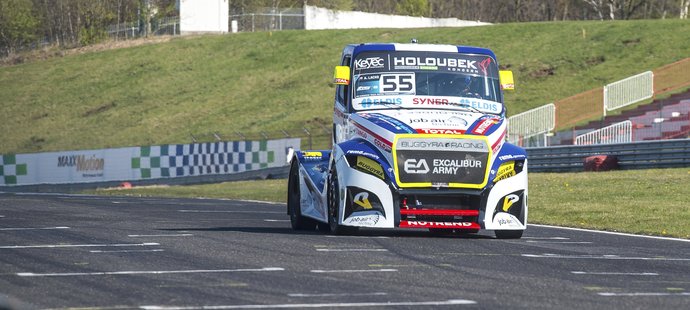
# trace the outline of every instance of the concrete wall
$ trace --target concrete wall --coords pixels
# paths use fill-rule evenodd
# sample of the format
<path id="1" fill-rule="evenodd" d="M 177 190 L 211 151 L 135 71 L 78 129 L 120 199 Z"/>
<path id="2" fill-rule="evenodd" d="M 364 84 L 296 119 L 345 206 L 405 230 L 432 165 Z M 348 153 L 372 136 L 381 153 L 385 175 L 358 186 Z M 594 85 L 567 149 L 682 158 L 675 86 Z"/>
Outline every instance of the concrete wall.
<path id="1" fill-rule="evenodd" d="M 227 33 L 229 25 L 229 0 L 180 0 L 180 28 L 181 34 L 200 33 Z"/>
<path id="2" fill-rule="evenodd" d="M 309 30 L 324 29 L 343 29 L 366 28 L 419 28 L 442 27 L 462 27 L 488 25 L 491 24 L 482 22 L 461 20 L 454 18 L 432 18 L 392 15 L 388 15 L 355 11 L 336 11 L 307 5 L 304 7 L 305 21 L 305 29 Z"/>

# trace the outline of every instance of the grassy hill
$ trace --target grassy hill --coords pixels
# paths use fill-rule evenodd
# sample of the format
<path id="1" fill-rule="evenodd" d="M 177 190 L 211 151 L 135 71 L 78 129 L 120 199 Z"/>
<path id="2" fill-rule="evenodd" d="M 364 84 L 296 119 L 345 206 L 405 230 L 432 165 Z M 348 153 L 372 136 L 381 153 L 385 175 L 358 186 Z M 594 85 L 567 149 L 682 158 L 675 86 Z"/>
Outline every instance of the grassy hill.
<path id="1" fill-rule="evenodd" d="M 469 28 L 298 31 L 176 38 L 170 42 L 74 55 L 0 68 L 0 153 L 12 153 L 191 142 L 190 134 L 199 135 L 218 132 L 225 137 L 233 137 L 234 131 L 259 132 L 300 131 L 303 126 L 330 125 L 333 101 L 332 72 L 344 44 L 362 42 L 407 42 L 413 37 L 424 43 L 445 43 L 488 47 L 495 51 L 501 65 L 515 71 L 517 91 L 506 96 L 510 115 L 647 70 L 688 57 L 690 23 L 682 20 L 656 20 L 652 21 L 570 22 L 509 24 Z"/>

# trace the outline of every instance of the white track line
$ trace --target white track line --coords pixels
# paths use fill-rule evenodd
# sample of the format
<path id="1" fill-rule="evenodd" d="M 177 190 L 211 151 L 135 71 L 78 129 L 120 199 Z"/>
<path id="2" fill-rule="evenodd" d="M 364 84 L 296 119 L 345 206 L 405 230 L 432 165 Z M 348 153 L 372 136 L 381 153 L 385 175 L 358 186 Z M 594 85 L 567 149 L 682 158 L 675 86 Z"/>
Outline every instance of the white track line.
<path id="1" fill-rule="evenodd" d="M 395 269 L 365 269 L 363 270 L 312 270 L 309 272 L 316 273 L 361 273 L 380 272 L 396 272 L 399 270 Z"/>
<path id="2" fill-rule="evenodd" d="M 193 236 L 193 234 L 158 234 L 144 235 L 140 235 L 132 234 L 134 235 L 129 235 L 127 236 L 132 238 L 149 237 L 182 237 Z"/>
<path id="3" fill-rule="evenodd" d="M 440 306 L 469 305 L 476 304 L 476 301 L 461 299 L 450 299 L 452 300 L 440 301 L 412 302 L 372 302 L 350 303 L 325 303 L 303 304 L 281 304 L 249 305 L 229 305 L 207 306 L 140 306 L 141 309 L 148 310 L 196 310 L 194 309 L 209 310 L 236 309 L 274 309 L 329 308 L 342 307 L 346 308 L 363 307 L 401 307 L 405 306 L 409 307 L 424 306 Z"/>
<path id="4" fill-rule="evenodd" d="M 663 292 L 649 292 L 627 293 L 619 293 L 605 292 L 601 292 L 597 294 L 601 296 L 614 297 L 619 296 L 628 297 L 651 296 L 651 297 L 668 296 L 690 296 L 690 292 L 671 293 Z"/>
<path id="5" fill-rule="evenodd" d="M 188 213 L 251 213 L 249 214 L 264 213 L 285 214 L 285 212 L 281 211 L 265 211 L 243 210 L 199 210 L 179 209 L 181 210 L 177 210 L 177 212 Z"/>
<path id="6" fill-rule="evenodd" d="M 267 268 L 253 269 L 226 269 L 204 270 L 179 270 L 157 271 L 123 271 L 101 272 L 70 273 L 34 273 L 28 272 L 15 274 L 18 276 L 25 277 L 48 277 L 71 276 L 91 276 L 114 275 L 130 275 L 153 274 L 179 274 L 202 273 L 221 273 L 244 272 L 256 272 L 279 271 L 283 271 L 283 268 L 273 267 L 265 267 Z"/>
<path id="7" fill-rule="evenodd" d="M 323 252 L 386 252 L 389 250 L 385 249 L 316 249 L 316 251 Z"/>
<path id="8" fill-rule="evenodd" d="M 290 297 L 338 297 L 361 296 L 383 296 L 388 294 L 384 292 L 374 292 L 372 293 L 330 293 L 314 294 L 302 293 L 298 293 L 286 294 Z"/>
<path id="9" fill-rule="evenodd" d="M 161 249 L 152 249 L 150 250 L 92 250 L 88 252 L 93 253 L 125 253 L 144 252 L 162 252 L 165 250 Z"/>
<path id="10" fill-rule="evenodd" d="M 70 227 L 62 226 L 59 226 L 55 227 L 29 227 L 21 228 L 23 227 L 9 228 L 0 228 L 0 231 L 14 231 L 33 230 L 53 230 L 66 229 L 70 229 Z"/>
<path id="11" fill-rule="evenodd" d="M 640 235 L 625 233 L 604 231 L 576 228 L 556 226 L 549 225 L 535 224 L 529 224 L 529 226 L 532 226 L 548 228 L 568 230 L 596 233 L 615 235 L 631 237 L 635 237 L 653 239 L 673 241 L 690 242 L 690 239 L 686 239 L 667 237 L 654 236 Z"/>
<path id="12" fill-rule="evenodd" d="M 657 261 L 690 261 L 690 258 L 675 258 L 653 257 L 629 257 L 614 255 L 570 255 L 548 254 L 521 254 L 522 257 L 539 258 L 545 258 L 568 259 L 593 259 L 616 260 L 634 260 Z"/>
<path id="13" fill-rule="evenodd" d="M 119 247 L 142 246 L 156 246 L 161 245 L 158 243 L 130 243 L 126 244 L 67 244 L 45 245 L 28 245 L 22 246 L 18 245 L 8 246 L 0 246 L 0 249 L 17 249 L 40 248 L 64 248 L 87 247 Z"/>
<path id="14" fill-rule="evenodd" d="M 525 242 L 529 243 L 548 244 L 591 244 L 594 242 L 586 242 L 566 241 L 550 241 L 532 240 L 528 240 Z"/>
<path id="15" fill-rule="evenodd" d="M 635 276 L 657 276 L 660 274 L 656 273 L 646 272 L 639 273 L 635 273 L 613 272 L 595 272 L 575 271 L 571 271 L 572 274 L 583 275 L 621 275 L 628 276 L 626 275 Z"/>
<path id="16" fill-rule="evenodd" d="M 524 236 L 520 239 L 524 239 L 541 240 L 568 240 L 571 238 L 563 237 L 524 237 Z"/>
<path id="17" fill-rule="evenodd" d="M 290 220 L 281 220 L 269 219 L 265 219 L 262 221 L 269 222 L 290 222 Z"/>

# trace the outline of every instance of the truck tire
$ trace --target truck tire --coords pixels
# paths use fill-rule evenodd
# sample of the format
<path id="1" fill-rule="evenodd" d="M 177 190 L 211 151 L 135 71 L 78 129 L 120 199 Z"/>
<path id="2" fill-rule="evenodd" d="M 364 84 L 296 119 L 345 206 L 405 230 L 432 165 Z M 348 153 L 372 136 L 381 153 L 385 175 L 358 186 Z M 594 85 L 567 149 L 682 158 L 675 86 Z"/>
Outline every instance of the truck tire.
<path id="1" fill-rule="evenodd" d="M 496 230 L 495 232 L 496 238 L 501 239 L 518 239 L 522 238 L 523 230 Z"/>
<path id="2" fill-rule="evenodd" d="M 357 231 L 356 227 L 341 226 L 338 222 L 340 197 L 337 171 L 334 164 L 328 176 L 328 189 L 327 193 L 328 215 L 328 221 L 330 233 L 336 235 L 344 235 L 353 233 Z"/>
<path id="3" fill-rule="evenodd" d="M 289 175 L 288 188 L 287 207 L 292 229 L 297 230 L 314 230 L 316 227 L 316 222 L 313 220 L 305 217 L 301 215 L 300 201 L 301 199 L 300 195 L 299 172 L 299 166 L 296 158 L 292 163 Z"/>

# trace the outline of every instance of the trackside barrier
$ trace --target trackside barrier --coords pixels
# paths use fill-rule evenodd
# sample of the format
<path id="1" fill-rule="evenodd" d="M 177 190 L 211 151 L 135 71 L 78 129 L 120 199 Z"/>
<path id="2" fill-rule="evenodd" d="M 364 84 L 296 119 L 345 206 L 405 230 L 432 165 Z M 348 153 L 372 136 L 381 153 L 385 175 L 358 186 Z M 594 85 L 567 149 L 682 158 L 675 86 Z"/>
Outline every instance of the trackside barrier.
<path id="1" fill-rule="evenodd" d="M 574 145 L 608 144 L 617 143 L 627 143 L 632 142 L 632 123 L 629 119 L 625 121 L 621 122 L 596 130 L 577 136 Z"/>
<path id="2" fill-rule="evenodd" d="M 690 167 L 690 139 L 679 139 L 675 140 L 667 140 L 647 141 L 630 143 L 592 145 L 566 146 L 556 146 L 540 148 L 527 148 L 528 158 L 528 164 L 530 172 L 555 172 L 584 171 L 583 164 L 586 157 L 594 155 L 615 155 L 618 160 L 619 168 L 624 170 L 635 169 Z"/>
<path id="3" fill-rule="evenodd" d="M 654 93 L 654 75 L 651 70 L 643 73 L 609 84 L 604 87 L 604 116 L 606 112 L 621 108 L 653 97 Z"/>
<path id="4" fill-rule="evenodd" d="M 300 149 L 300 139 L 291 138 L 287 139 L 255 141 L 236 141 L 148 146 L 108 149 L 0 155 L 0 186 L 16 186 L 42 184 L 59 184 L 92 183 L 115 181 L 135 181 L 160 179 L 226 175 L 256 170 L 285 166 L 288 148 Z"/>
<path id="5" fill-rule="evenodd" d="M 523 141 L 532 137 L 552 131 L 555 128 L 556 114 L 555 104 L 551 103 L 546 105 L 517 114 L 508 118 L 508 141 L 521 146 L 525 145 Z"/>
<path id="6" fill-rule="evenodd" d="M 690 69 L 690 58 L 686 58 L 679 61 L 654 70 L 654 90 L 655 94 L 659 94 L 687 87 L 690 87 Z"/>
<path id="7" fill-rule="evenodd" d="M 563 99 L 554 102 L 556 108 L 556 116 L 557 122 L 556 126 L 558 130 L 569 128 L 580 122 L 598 118 L 602 116 L 603 98 L 603 87 L 598 88 Z"/>

